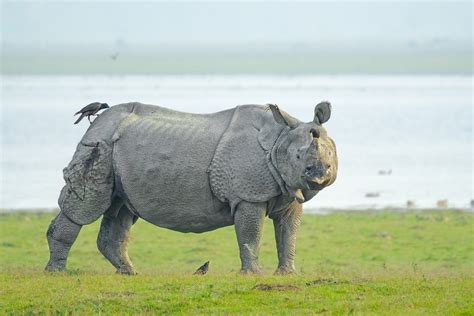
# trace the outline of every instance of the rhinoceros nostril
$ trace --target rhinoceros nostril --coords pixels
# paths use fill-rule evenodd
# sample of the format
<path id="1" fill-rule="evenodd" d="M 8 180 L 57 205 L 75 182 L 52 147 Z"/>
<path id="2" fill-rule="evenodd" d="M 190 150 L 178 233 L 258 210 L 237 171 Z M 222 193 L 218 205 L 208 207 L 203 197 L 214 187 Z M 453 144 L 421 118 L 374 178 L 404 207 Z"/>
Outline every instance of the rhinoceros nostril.
<path id="1" fill-rule="evenodd" d="M 314 167 L 310 166 L 309 166 L 305 168 L 304 175 L 307 177 L 312 177 L 314 172 Z"/>

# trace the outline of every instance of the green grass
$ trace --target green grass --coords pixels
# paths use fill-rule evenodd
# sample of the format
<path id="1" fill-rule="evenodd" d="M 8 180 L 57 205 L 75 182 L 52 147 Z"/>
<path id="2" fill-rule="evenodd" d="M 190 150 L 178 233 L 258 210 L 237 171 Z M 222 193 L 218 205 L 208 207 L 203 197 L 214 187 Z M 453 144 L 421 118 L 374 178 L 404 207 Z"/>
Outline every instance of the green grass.
<path id="1" fill-rule="evenodd" d="M 116 275 L 113 268 L 98 251 L 95 244 L 99 222 L 84 227 L 69 256 L 68 272 L 48 274 L 43 272 L 49 254 L 44 233 L 54 214 L 8 214 L 0 216 L 0 314 L 18 313 L 129 314 L 143 313 L 154 314 L 249 314 L 408 314 L 473 315 L 474 269 L 473 232 L 474 214 L 454 211 L 412 212 L 387 212 L 336 213 L 325 216 L 305 216 L 298 236 L 297 261 L 298 276 L 272 276 L 276 263 L 276 253 L 271 222 L 267 220 L 260 256 L 263 272 L 262 276 L 241 276 L 237 274 L 240 263 L 233 227 L 226 228 L 203 234 L 184 234 L 162 229 L 142 221 L 133 226 L 130 247 L 130 256 L 140 274 L 132 277 Z M 204 276 L 191 276 L 195 269 L 207 260 L 211 261 L 209 273 Z"/>

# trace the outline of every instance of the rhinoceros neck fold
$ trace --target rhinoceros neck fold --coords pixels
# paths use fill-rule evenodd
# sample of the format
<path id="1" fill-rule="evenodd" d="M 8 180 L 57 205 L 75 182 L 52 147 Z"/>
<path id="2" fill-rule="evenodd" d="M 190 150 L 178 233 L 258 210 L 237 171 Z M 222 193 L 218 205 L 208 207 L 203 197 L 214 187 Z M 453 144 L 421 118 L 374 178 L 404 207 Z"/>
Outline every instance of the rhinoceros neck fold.
<path id="1" fill-rule="evenodd" d="M 281 139 L 289 133 L 290 129 L 285 128 L 280 131 L 280 133 L 276 139 L 276 140 L 268 154 L 267 159 L 268 166 L 275 180 L 278 184 L 283 195 L 284 194 L 289 194 L 287 189 L 287 185 L 279 170 L 278 166 L 277 155 L 277 151 L 281 141 Z"/>
<path id="2" fill-rule="evenodd" d="M 229 125 L 220 139 L 211 162 L 207 170 L 209 176 L 209 180 L 212 192 L 221 202 L 228 202 L 233 210 L 240 201 L 255 202 L 265 202 L 281 194 L 279 185 L 272 174 L 271 168 L 269 168 L 267 158 L 268 153 L 258 138 L 261 131 L 259 124 L 256 128 L 255 123 L 261 121 L 263 112 L 260 106 L 240 106 L 235 109 L 234 113 Z"/>

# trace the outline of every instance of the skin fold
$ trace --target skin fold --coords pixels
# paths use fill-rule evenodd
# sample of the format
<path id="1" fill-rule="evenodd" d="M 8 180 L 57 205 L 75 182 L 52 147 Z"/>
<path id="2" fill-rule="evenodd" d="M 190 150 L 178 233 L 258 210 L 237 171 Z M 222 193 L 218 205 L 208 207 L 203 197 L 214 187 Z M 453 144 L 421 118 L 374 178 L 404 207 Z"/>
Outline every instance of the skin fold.
<path id="1" fill-rule="evenodd" d="M 65 182 L 58 201 L 61 210 L 46 232 L 51 256 L 45 270 L 50 271 L 65 269 L 69 250 L 83 226 L 103 217 L 97 243 L 100 252 L 109 260 L 120 274 L 136 274 L 127 252 L 130 229 L 139 217 L 158 226 L 178 231 L 201 233 L 234 224 L 240 253 L 242 273 L 259 273 L 258 257 L 265 216 L 273 219 L 278 256 L 277 274 L 294 273 L 296 235 L 301 219 L 303 203 L 311 199 L 321 190 L 334 182 L 337 174 L 337 158 L 335 145 L 322 125 L 330 118 L 331 106 L 327 101 L 316 105 L 313 120 L 307 123 L 295 119 L 274 105 L 242 105 L 225 111 L 209 114 L 195 114 L 179 112 L 162 107 L 137 103 L 127 103 L 114 106 L 102 113 L 91 125 L 80 142 L 70 163 L 63 171 Z"/>

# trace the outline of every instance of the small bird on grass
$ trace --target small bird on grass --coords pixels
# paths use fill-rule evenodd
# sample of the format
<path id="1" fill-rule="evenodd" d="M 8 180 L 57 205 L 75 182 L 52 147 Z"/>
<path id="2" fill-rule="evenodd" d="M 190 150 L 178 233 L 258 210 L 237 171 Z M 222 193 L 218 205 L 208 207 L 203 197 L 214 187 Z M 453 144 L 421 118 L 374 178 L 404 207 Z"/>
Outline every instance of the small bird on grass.
<path id="1" fill-rule="evenodd" d="M 203 275 L 207 273 L 209 266 L 209 261 L 208 261 L 202 265 L 202 266 L 198 268 L 194 274 L 195 275 Z"/>
<path id="2" fill-rule="evenodd" d="M 100 110 L 104 109 L 109 108 L 108 104 L 106 103 L 95 102 L 86 106 L 76 113 L 73 115 L 76 115 L 81 114 L 81 115 L 76 121 L 74 124 L 78 124 L 85 116 L 87 116 L 90 123 L 91 123 L 90 118 L 90 116 L 96 115 Z"/>

